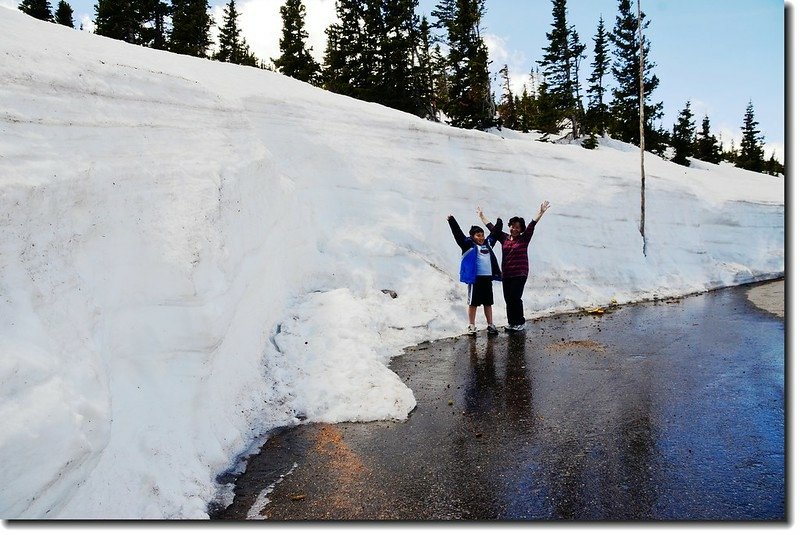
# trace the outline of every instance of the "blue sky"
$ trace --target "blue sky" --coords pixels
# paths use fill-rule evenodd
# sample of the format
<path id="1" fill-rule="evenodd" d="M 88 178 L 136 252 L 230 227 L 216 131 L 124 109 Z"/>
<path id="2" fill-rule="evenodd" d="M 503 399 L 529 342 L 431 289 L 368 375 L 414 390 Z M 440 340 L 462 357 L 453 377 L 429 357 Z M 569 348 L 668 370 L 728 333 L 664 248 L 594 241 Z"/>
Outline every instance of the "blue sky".
<path id="1" fill-rule="evenodd" d="M 752 100 L 756 119 L 765 138 L 767 158 L 774 148 L 778 159 L 784 160 L 784 23 L 785 3 L 777 0 L 641 0 L 643 10 L 650 22 L 646 35 L 652 45 L 650 59 L 656 63 L 654 72 L 661 81 L 653 99 L 664 103 L 663 126 L 670 131 L 685 103 L 690 101 L 697 125 L 708 113 L 713 131 L 727 140 L 738 139 L 748 101 Z M 490 49 L 491 69 L 493 76 L 506 63 L 518 86 L 539 60 L 552 22 L 552 0 L 486 0 L 487 13 L 483 22 L 484 36 Z M 245 37 L 258 58 L 277 57 L 281 22 L 278 10 L 285 0 L 237 0 Z M 587 46 L 587 57 L 583 62 L 583 84 L 592 59 L 593 39 L 601 14 L 608 30 L 612 30 L 617 12 L 618 0 L 567 0 L 568 22 L 576 27 L 580 38 Z M 307 7 L 307 25 L 315 55 L 320 58 L 324 49 L 324 30 L 334 17 L 335 0 L 304 0 Z M 76 25 L 83 21 L 90 28 L 96 0 L 68 0 L 75 13 Z M 419 14 L 429 14 L 438 0 L 419 0 Z M 208 0 L 219 17 L 227 0 Z M 0 0 L 0 5 L 15 6 L 18 0 Z"/>

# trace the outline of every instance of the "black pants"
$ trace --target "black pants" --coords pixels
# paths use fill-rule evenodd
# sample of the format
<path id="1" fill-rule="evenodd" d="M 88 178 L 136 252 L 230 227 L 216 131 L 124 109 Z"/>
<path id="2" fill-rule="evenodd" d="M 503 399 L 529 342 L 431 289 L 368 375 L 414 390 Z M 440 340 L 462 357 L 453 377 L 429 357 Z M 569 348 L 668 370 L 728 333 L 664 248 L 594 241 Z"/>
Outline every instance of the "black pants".
<path id="1" fill-rule="evenodd" d="M 520 325 L 525 323 L 523 312 L 522 296 L 527 277 L 512 277 L 508 278 L 504 278 L 502 282 L 504 296 L 509 325 Z"/>

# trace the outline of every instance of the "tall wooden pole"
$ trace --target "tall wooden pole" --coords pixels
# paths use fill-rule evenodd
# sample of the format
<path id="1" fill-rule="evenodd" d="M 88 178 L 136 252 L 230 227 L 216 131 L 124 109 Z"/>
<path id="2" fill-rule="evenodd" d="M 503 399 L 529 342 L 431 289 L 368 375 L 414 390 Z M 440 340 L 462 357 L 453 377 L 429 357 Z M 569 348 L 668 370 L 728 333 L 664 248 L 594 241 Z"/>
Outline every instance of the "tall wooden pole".
<path id="1" fill-rule="evenodd" d="M 643 240 L 643 255 L 646 256 L 645 217 L 645 179 L 644 156 L 645 145 L 644 122 L 644 57 L 642 31 L 641 0 L 637 0 L 637 11 L 639 50 L 639 120 L 640 142 L 641 191 L 641 201 L 640 230 Z"/>

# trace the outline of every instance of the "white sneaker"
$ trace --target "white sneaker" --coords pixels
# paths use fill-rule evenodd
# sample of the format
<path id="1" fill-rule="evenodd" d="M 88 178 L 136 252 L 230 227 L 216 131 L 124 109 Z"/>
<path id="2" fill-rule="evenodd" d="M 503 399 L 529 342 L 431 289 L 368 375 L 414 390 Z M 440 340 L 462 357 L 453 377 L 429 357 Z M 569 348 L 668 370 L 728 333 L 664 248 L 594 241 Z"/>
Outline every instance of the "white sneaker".
<path id="1" fill-rule="evenodd" d="M 471 336 L 475 336 L 477 334 L 477 330 L 475 325 L 473 324 L 469 324 L 467 328 L 467 334 Z"/>

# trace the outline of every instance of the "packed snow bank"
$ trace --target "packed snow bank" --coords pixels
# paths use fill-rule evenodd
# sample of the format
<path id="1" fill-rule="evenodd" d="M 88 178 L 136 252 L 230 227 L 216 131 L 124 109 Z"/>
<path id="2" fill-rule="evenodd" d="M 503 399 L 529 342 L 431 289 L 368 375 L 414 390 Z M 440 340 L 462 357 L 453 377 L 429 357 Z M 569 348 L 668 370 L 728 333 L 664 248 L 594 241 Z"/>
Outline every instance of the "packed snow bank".
<path id="1" fill-rule="evenodd" d="M 600 304 L 673 296 L 776 276 L 784 271 L 784 205 L 782 180 L 723 166 L 699 164 L 687 169 L 648 155 L 647 257 L 639 233 L 639 152 L 607 143 L 594 151 L 456 129 L 326 92 L 273 73 L 149 50 L 34 20 L 12 10 L 0 9 L 0 110 L 0 378 L 0 512 L 3 518 L 201 518 L 219 491 L 214 479 L 258 436 L 275 426 L 300 422 L 405 418 L 415 403 L 412 392 L 385 365 L 407 345 L 461 333 L 465 325 L 464 288 L 458 281 L 459 252 L 445 220 L 452 212 L 465 228 L 477 222 L 474 206 L 481 205 L 489 217 L 533 216 L 543 199 L 553 204 L 535 232 L 525 304 L 528 317 Z M 502 293 L 496 285 L 496 323 L 505 321 Z"/>

